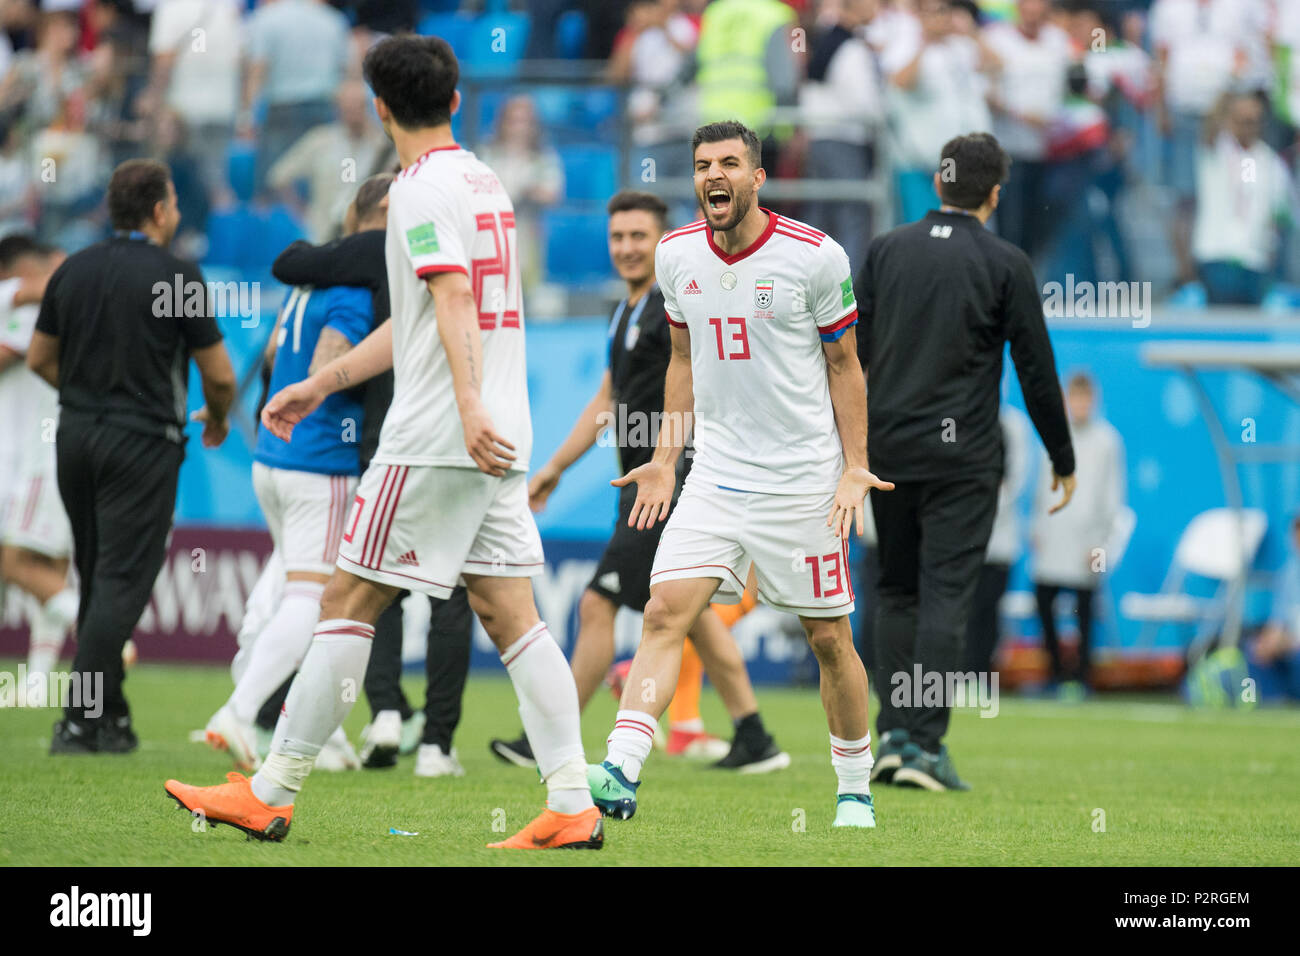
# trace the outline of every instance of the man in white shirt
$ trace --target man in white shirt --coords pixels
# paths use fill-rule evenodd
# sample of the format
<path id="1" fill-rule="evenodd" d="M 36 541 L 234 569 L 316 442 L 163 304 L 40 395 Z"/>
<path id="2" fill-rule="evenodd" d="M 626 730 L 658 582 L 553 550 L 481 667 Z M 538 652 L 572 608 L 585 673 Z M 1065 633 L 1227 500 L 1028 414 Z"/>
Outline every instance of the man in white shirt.
<path id="1" fill-rule="evenodd" d="M 366 87 L 360 81 L 347 81 L 339 88 L 337 96 L 338 120 L 313 128 L 289 148 L 272 166 L 268 175 L 268 186 L 296 205 L 301 201 L 295 189 L 304 180 L 308 188 L 306 220 L 314 243 L 323 243 L 337 236 L 353 191 L 352 182 L 361 182 L 380 171 L 392 158 L 392 147 L 373 120 Z"/>
<path id="2" fill-rule="evenodd" d="M 36 244 L 23 235 L 0 240 L 0 356 L 0 421 L 4 438 L 0 453 L 0 588 L 10 582 L 36 599 L 31 616 L 26 704 L 48 706 L 46 676 L 56 665 L 62 647 L 76 622 L 79 602 L 76 590 L 69 586 L 68 575 L 73 536 L 57 485 L 54 437 L 58 414 L 58 396 L 53 388 L 25 366 L 24 360 L 36 322 L 40 298 L 51 274 L 64 259 L 63 252 Z"/>
<path id="3" fill-rule="evenodd" d="M 1000 634 L 999 604 L 1006 590 L 1011 568 L 1020 558 L 1023 548 L 1023 525 L 1019 500 L 1029 475 L 1029 423 L 1025 415 L 1013 406 L 1003 405 L 999 415 L 1004 447 L 1004 470 L 999 488 L 995 515 L 966 630 L 964 653 L 964 671 L 982 674 L 991 673 Z"/>
<path id="4" fill-rule="evenodd" d="M 1281 157 L 1260 138 L 1266 110 L 1257 94 L 1232 94 L 1224 103 L 1222 126 L 1210 143 L 1197 150 L 1196 211 L 1193 233 L 1193 253 L 1209 304 L 1236 305 L 1259 305 L 1263 300 L 1278 255 L 1279 227 L 1291 221 L 1297 201 L 1292 177 Z"/>
<path id="5" fill-rule="evenodd" d="M 996 53 L 1002 67 L 990 99 L 994 114 L 994 133 L 1013 159 L 996 218 L 999 235 L 1023 249 L 1034 260 L 1043 250 L 1050 233 L 1046 207 L 1048 200 L 1048 128 L 1065 100 L 1067 71 L 1071 60 L 1069 35 L 1050 21 L 1051 6 L 1048 0 L 1017 0 L 1019 24 L 993 23 L 984 30 L 986 42 Z"/>
<path id="6" fill-rule="evenodd" d="M 227 157 L 238 108 L 241 39 L 240 12 L 233 0 L 161 0 L 151 19 L 149 45 L 151 61 L 149 86 L 142 95 L 137 110 L 143 115 L 154 115 L 164 104 L 178 113 L 186 125 L 185 150 L 197 163 L 210 199 L 223 200 L 228 192 Z"/>
<path id="7" fill-rule="evenodd" d="M 735 120 L 700 126 L 692 141 L 696 196 L 706 219 L 666 234 L 658 243 L 655 272 L 664 297 L 673 350 L 665 381 L 664 416 L 654 456 L 613 483 L 638 487 L 628 525 L 647 528 L 668 514 L 676 484 L 675 464 L 693 427 L 694 464 L 664 529 L 654 560 L 641 642 L 628 676 L 604 762 L 589 769 L 592 796 L 604 814 L 628 819 L 637 811 L 636 792 L 658 720 L 678 679 L 686 632 L 711 602 L 737 604 L 753 568 L 760 602 L 799 616 L 819 666 L 837 788 L 835 826 L 875 827 L 869 784 L 871 766 L 867 677 L 853 645 L 848 616 L 855 608 L 846 541 L 854 524 L 861 534 L 867 491 L 894 487 L 873 475 L 867 466 L 865 384 L 856 351 L 857 308 L 846 254 L 834 240 L 818 230 L 758 206 L 756 194 L 766 180 L 757 134 Z"/>
<path id="8" fill-rule="evenodd" d="M 800 89 L 800 105 L 810 140 L 806 172 L 810 178 L 868 180 L 872 167 L 871 150 L 876 131 L 884 117 L 884 101 L 875 56 L 860 34 L 875 16 L 879 0 L 844 0 L 836 22 L 815 39 L 807 69 L 807 81 Z M 816 226 L 837 236 L 849 257 L 852 272 L 855 276 L 863 263 L 872 230 L 871 209 L 866 203 L 822 200 L 810 205 L 809 220 Z"/>
<path id="9" fill-rule="evenodd" d="M 1249 89 L 1253 55 L 1262 43 L 1267 21 L 1260 0 L 1156 0 L 1150 11 L 1150 35 L 1157 66 L 1158 87 L 1157 104 L 1159 127 L 1165 139 L 1165 185 L 1172 190 L 1177 204 L 1170 226 L 1172 247 L 1177 261 L 1179 283 L 1197 278 L 1191 248 L 1191 234 L 1197 187 L 1197 158 L 1199 146 L 1204 142 L 1206 120 L 1224 93 L 1235 86 Z"/>
<path id="10" fill-rule="evenodd" d="M 245 74 L 238 131 L 243 138 L 255 138 L 257 145 L 257 185 L 261 189 L 272 164 L 308 131 L 333 119 L 335 94 L 345 74 L 350 55 L 348 18 L 323 0 L 274 0 L 260 5 L 248 19 Z M 262 100 L 266 109 L 264 122 L 257 127 L 254 110 Z"/>
<path id="11" fill-rule="evenodd" d="M 601 848 L 604 825 L 588 791 L 575 686 L 567 661 L 536 610 L 530 579 L 544 568 L 541 542 L 528 502 L 526 475 L 532 441 L 513 208 L 496 174 L 453 140 L 450 121 L 460 104 L 459 65 L 448 43 L 436 37 L 401 35 L 382 40 L 368 52 L 363 69 L 381 121 L 396 146 L 402 168 L 389 189 L 386 257 L 392 318 L 354 348 L 271 398 L 263 409 L 262 423 L 282 440 L 326 398 L 393 368 L 393 397 L 371 465 L 362 477 L 338 548 L 338 563 L 321 597 L 320 618 L 285 705 L 270 754 L 252 780 L 232 773 L 228 784 L 199 788 L 169 779 L 166 791 L 184 807 L 262 839 L 283 840 L 294 816 L 294 802 L 324 742 L 347 717 L 367 669 L 376 619 L 403 588 L 446 599 L 462 580 L 472 608 L 497 648 L 518 695 L 522 720 L 548 792 L 547 808 L 531 824 L 492 848 Z"/>
<path id="12" fill-rule="evenodd" d="M 916 18 L 896 10 L 880 56 L 882 71 L 888 80 L 889 109 L 893 136 L 893 153 L 900 222 L 913 222 L 939 206 L 931 181 L 944 143 L 961 134 L 991 131 L 993 121 L 986 102 L 987 76 L 996 72 L 999 61 L 977 33 L 967 13 L 953 10 L 948 0 L 921 0 Z"/>

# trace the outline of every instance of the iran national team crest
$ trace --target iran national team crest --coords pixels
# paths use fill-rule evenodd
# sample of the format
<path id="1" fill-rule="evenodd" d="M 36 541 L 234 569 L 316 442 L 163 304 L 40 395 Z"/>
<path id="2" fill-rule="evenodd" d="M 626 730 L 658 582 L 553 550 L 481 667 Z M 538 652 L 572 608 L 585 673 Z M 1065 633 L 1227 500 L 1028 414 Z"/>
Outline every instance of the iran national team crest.
<path id="1" fill-rule="evenodd" d="M 774 283 L 772 279 L 761 279 L 756 282 L 755 289 L 755 304 L 758 309 L 767 310 L 771 308 L 773 300 Z"/>

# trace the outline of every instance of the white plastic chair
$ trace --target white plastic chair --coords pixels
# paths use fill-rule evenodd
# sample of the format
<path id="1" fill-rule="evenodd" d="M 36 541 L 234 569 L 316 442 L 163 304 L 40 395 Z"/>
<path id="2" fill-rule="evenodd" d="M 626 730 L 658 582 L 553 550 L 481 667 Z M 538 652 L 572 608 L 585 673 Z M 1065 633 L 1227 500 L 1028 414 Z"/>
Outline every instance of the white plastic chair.
<path id="1" fill-rule="evenodd" d="M 1196 630 L 1190 647 L 1195 648 L 1210 640 L 1221 625 L 1227 612 L 1229 589 L 1252 565 L 1267 528 L 1267 515 L 1260 509 L 1213 508 L 1196 515 L 1183 531 L 1161 588 L 1157 594 L 1126 593 L 1119 604 L 1122 616 L 1144 623 L 1138 642 L 1138 647 L 1151 648 L 1161 626 L 1168 624 L 1195 626 Z M 1190 574 L 1217 582 L 1214 595 L 1208 599 L 1186 594 L 1185 583 Z"/>

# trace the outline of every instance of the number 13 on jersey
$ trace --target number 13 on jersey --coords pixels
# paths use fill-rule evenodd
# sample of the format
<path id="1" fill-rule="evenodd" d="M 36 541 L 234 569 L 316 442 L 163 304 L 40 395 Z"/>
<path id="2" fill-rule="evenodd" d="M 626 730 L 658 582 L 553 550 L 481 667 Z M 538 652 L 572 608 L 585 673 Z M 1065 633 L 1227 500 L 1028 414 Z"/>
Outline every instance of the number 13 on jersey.
<path id="1" fill-rule="evenodd" d="M 713 317 L 708 320 L 715 333 L 717 348 L 717 357 L 721 360 L 749 360 L 750 356 L 746 319 L 743 315 L 725 318 Z M 724 323 L 728 334 L 724 348 Z"/>

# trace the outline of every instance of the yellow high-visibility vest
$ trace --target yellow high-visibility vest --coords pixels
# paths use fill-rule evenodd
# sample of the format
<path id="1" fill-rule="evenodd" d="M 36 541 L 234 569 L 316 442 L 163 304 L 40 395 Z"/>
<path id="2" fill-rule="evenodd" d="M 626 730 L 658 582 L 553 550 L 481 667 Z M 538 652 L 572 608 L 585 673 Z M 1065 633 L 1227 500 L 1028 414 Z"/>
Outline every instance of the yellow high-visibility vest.
<path id="1" fill-rule="evenodd" d="M 794 10 L 779 0 L 715 0 L 704 10 L 697 52 L 697 80 L 699 117 L 702 124 L 736 118 L 763 137 L 768 131 L 770 110 L 775 106 L 775 98 L 768 86 L 765 56 L 769 40 L 776 29 L 790 26 L 795 20 Z"/>

